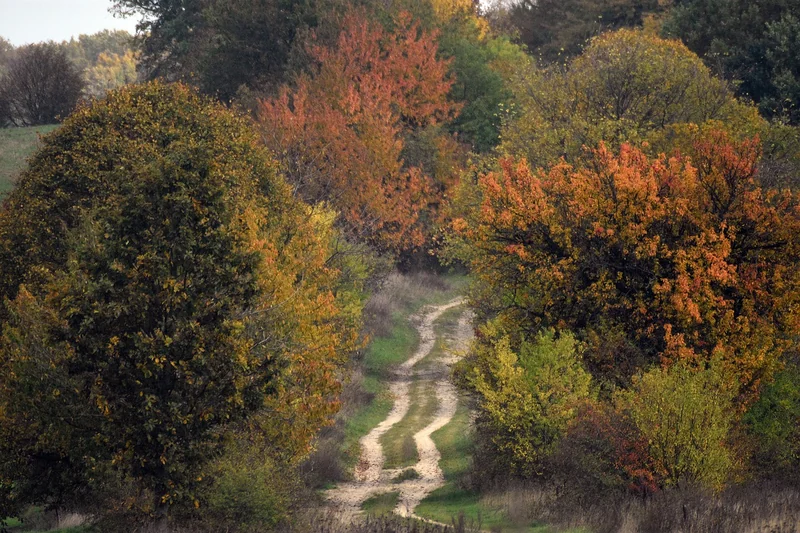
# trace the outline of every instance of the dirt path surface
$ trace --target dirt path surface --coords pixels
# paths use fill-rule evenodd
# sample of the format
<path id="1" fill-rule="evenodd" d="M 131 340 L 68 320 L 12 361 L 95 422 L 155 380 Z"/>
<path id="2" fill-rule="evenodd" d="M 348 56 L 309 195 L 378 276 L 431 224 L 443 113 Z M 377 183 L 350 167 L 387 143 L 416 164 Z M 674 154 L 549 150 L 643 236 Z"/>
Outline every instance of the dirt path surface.
<path id="1" fill-rule="evenodd" d="M 470 313 L 464 312 L 459 320 L 454 337 L 446 339 L 449 350 L 448 357 L 440 358 L 432 371 L 426 371 L 424 375 L 417 375 L 413 367 L 430 353 L 436 342 L 434 323 L 445 311 L 463 304 L 463 299 L 457 299 L 443 305 L 424 309 L 417 326 L 420 342 L 417 351 L 394 371 L 393 379 L 389 383 L 389 389 L 394 399 L 393 407 L 386 419 L 361 439 L 361 457 L 354 474 L 355 481 L 341 484 L 327 492 L 327 497 L 331 505 L 344 521 L 348 521 L 361 512 L 361 504 L 370 497 L 384 492 L 400 492 L 400 498 L 395 512 L 403 516 L 414 516 L 414 509 L 429 493 L 444 484 L 444 479 L 439 463 L 440 455 L 430 435 L 447 424 L 455 413 L 458 399 L 456 390 L 449 380 L 449 367 L 465 349 L 472 333 Z M 438 406 L 434 419 L 428 425 L 413 436 L 420 460 L 413 468 L 419 473 L 419 478 L 396 483 L 390 481 L 404 469 L 384 469 L 384 456 L 380 438 L 390 429 L 404 418 L 410 407 L 409 389 L 411 381 L 434 381 Z"/>

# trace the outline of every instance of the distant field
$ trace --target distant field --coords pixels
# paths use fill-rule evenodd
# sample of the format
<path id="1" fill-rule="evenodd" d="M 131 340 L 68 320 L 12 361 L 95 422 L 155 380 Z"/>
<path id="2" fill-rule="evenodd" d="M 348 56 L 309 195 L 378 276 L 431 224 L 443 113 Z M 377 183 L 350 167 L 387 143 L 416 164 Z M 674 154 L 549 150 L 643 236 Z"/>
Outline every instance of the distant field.
<path id="1" fill-rule="evenodd" d="M 34 150 L 38 143 L 38 135 L 50 132 L 58 126 L 56 125 L 13 128 L 0 128 L 0 197 L 4 196 L 13 186 L 13 181 L 18 173 L 23 169 L 27 158 Z"/>

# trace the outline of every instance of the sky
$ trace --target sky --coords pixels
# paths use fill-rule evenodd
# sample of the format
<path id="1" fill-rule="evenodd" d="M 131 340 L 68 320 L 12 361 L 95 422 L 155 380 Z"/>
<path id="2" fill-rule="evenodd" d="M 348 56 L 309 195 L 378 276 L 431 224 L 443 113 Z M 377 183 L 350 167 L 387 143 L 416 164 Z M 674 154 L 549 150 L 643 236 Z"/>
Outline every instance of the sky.
<path id="1" fill-rule="evenodd" d="M 15 46 L 49 40 L 57 41 L 68 40 L 81 34 L 91 34 L 106 29 L 121 29 L 134 33 L 137 17 L 132 17 L 127 19 L 115 18 L 108 10 L 112 4 L 111 0 L 0 0 L 0 36 L 5 37 Z"/>

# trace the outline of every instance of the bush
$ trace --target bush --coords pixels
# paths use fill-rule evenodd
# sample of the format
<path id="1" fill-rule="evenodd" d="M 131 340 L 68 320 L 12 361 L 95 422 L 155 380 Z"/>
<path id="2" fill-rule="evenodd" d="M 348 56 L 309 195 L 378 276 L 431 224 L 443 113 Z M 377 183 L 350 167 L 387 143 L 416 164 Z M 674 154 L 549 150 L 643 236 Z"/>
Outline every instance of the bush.
<path id="1" fill-rule="evenodd" d="M 80 99 L 84 86 L 82 74 L 69 60 L 65 51 L 53 43 L 40 43 L 21 47 L 16 50 L 0 83 L 0 99 L 8 109 L 7 116 L 12 123 L 19 126 L 41 125 L 54 123 L 70 114 Z"/>
<path id="2" fill-rule="evenodd" d="M 765 387 L 759 399 L 745 414 L 744 421 L 749 433 L 755 440 L 754 463 L 760 474 L 780 478 L 787 481 L 800 482 L 800 366 L 793 362 L 776 374 L 774 381 Z"/>
<path id="3" fill-rule="evenodd" d="M 482 339 L 475 347 L 474 353 L 458 367 L 461 385 L 476 394 L 479 408 L 478 430 L 485 440 L 486 454 L 495 471 L 525 476 L 542 473 L 543 460 L 551 454 L 575 413 L 575 407 L 589 396 L 590 377 L 580 363 L 580 347 L 570 333 L 562 332 L 558 335 L 552 330 L 542 332 L 532 341 L 522 340 L 517 349 L 513 349 L 510 338 L 489 325 L 482 329 Z"/>
<path id="4" fill-rule="evenodd" d="M 731 381 L 723 372 L 718 361 L 713 361 L 709 368 L 697 370 L 680 363 L 667 369 L 656 368 L 634 379 L 632 388 L 616 395 L 617 408 L 628 414 L 648 444 L 647 451 L 652 460 L 656 475 L 663 478 L 663 486 L 698 485 L 718 490 L 734 475 L 735 459 L 728 445 L 729 436 L 735 417 L 733 402 L 736 391 Z"/>

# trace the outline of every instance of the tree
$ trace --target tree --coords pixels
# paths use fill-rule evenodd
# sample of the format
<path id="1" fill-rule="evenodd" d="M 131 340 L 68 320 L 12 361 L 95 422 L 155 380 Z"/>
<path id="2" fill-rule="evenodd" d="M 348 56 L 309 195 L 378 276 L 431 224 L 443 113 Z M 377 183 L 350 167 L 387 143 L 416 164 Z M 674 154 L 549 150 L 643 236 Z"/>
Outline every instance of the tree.
<path id="1" fill-rule="evenodd" d="M 555 449 L 573 417 L 579 404 L 590 397 L 589 387 L 591 378 L 581 365 L 579 344 L 569 332 L 561 332 L 557 337 L 553 329 L 540 332 L 532 341 L 524 340 L 515 342 L 513 347 L 510 337 L 499 332 L 494 325 L 489 324 L 480 331 L 480 341 L 470 355 L 460 363 L 456 371 L 462 387 L 476 395 L 478 410 L 477 427 L 484 443 L 485 471 L 530 477 L 542 473 L 544 462 Z"/>
<path id="2" fill-rule="evenodd" d="M 0 36 L 0 76 L 2 76 L 5 72 L 13 54 L 15 47 L 6 39 Z"/>
<path id="3" fill-rule="evenodd" d="M 478 281 L 473 299 L 480 307 L 479 318 L 499 314 L 505 329 L 530 336 L 544 327 L 568 328 L 587 344 L 584 361 L 600 383 L 612 388 L 630 386 L 630 377 L 654 364 L 685 361 L 698 365 L 719 357 L 737 380 L 738 407 L 755 400 L 762 383 L 768 382 L 782 353 L 796 346 L 798 283 L 798 199 L 792 192 L 762 189 L 755 178 L 760 151 L 757 141 L 733 142 L 725 133 L 711 132 L 696 140 L 691 158 L 679 155 L 651 158 L 625 143 L 616 155 L 602 144 L 581 167 L 561 163 L 534 174 L 525 161 L 503 160 L 500 170 L 479 177 L 479 206 L 471 217 L 454 221 L 454 227 L 466 241 L 458 251 L 468 263 Z"/>
<path id="4" fill-rule="evenodd" d="M 719 490 L 734 474 L 735 459 L 728 443 L 735 416 L 733 402 L 736 391 L 720 366 L 712 362 L 709 368 L 697 370 L 682 364 L 675 364 L 667 369 L 655 368 L 635 379 L 631 388 L 618 394 L 616 398 L 619 410 L 626 411 L 646 441 L 654 477 L 660 479 L 664 487 L 687 483 Z"/>
<path id="5" fill-rule="evenodd" d="M 299 76 L 295 84 L 283 87 L 277 97 L 262 102 L 259 119 L 265 143 L 284 160 L 288 178 L 302 197 L 312 204 L 327 202 L 340 213 L 342 226 L 349 237 L 365 241 L 386 252 L 410 251 L 423 245 L 436 220 L 447 190 L 455 179 L 452 165 L 437 165 L 442 174 L 428 174 L 418 167 L 407 167 L 403 162 L 404 139 L 411 134 L 434 128 L 453 117 L 458 107 L 446 99 L 452 83 L 446 76 L 448 62 L 437 59 L 436 35 L 420 30 L 407 13 L 397 17 L 392 33 L 367 19 L 363 11 L 354 11 L 346 17 L 335 45 L 329 47 L 314 43 L 307 49 L 316 65 L 311 74 Z M 447 139 L 440 136 L 442 152 L 449 150 Z"/>
<path id="6" fill-rule="evenodd" d="M 57 506 L 86 495 L 106 509 L 139 507 L 166 521 L 170 505 L 192 505 L 231 430 L 252 423 L 287 464 L 307 454 L 312 437 L 337 409 L 337 370 L 355 343 L 357 309 L 343 310 L 346 296 L 336 296 L 338 272 L 328 265 L 332 229 L 328 217 L 296 201 L 245 120 L 204 99 L 184 86 L 153 83 L 119 90 L 79 110 L 43 142 L 0 212 L 0 258 L 5 276 L 4 296 L 10 300 L 0 350 L 0 432 L 6 452 L 0 460 L 0 487 L 7 506 L 35 503 Z"/>
<path id="7" fill-rule="evenodd" d="M 86 70 L 84 76 L 87 84 L 86 93 L 94 97 L 101 97 L 109 90 L 115 89 L 137 81 L 136 67 L 137 63 L 136 55 L 129 49 L 122 55 L 104 52 L 100 53 L 95 64 Z"/>
<path id="8" fill-rule="evenodd" d="M 81 70 L 89 69 L 97 63 L 102 53 L 106 54 L 122 56 L 131 51 L 134 45 L 134 37 L 128 32 L 121 30 L 105 30 L 92 34 L 82 34 L 75 38 L 60 43 L 61 47 L 65 50 L 69 59 Z"/>
<path id="9" fill-rule="evenodd" d="M 658 11 L 659 3 L 655 0 L 607 0 L 597 1 L 575 0 L 562 1 L 548 0 L 516 0 L 509 6 L 507 17 L 513 27 L 518 30 L 520 41 L 536 56 L 546 63 L 562 61 L 580 54 L 590 39 L 604 32 L 625 28 L 642 27 L 646 14 Z"/>
<path id="10" fill-rule="evenodd" d="M 517 71 L 528 67 L 528 57 L 521 48 L 511 42 L 508 38 L 487 32 L 486 23 L 483 19 L 457 11 L 440 25 L 439 49 L 441 57 L 452 58 L 450 67 L 453 83 L 450 93 L 451 100 L 463 103 L 461 111 L 448 127 L 456 133 L 460 141 L 468 143 L 475 152 L 486 153 L 499 143 L 502 106 L 509 105 L 511 98 L 510 81 Z M 457 9 L 458 3 L 452 6 L 446 2 L 439 9 Z"/>
<path id="11" fill-rule="evenodd" d="M 309 31 L 320 26 L 337 26 L 337 20 L 349 6 L 362 3 L 344 0 L 207 0 L 188 2 L 181 0 L 113 0 L 116 10 L 127 17 L 137 13 L 143 17 L 138 27 L 141 36 L 142 69 L 144 77 L 186 81 L 198 85 L 202 91 L 226 101 L 231 100 L 243 86 L 251 90 L 273 90 L 289 78 L 288 71 L 303 69 L 303 44 Z"/>
<path id="12" fill-rule="evenodd" d="M 81 74 L 70 62 L 63 50 L 53 43 L 43 43 L 24 46 L 17 49 L 5 75 L 0 81 L 0 98 L 5 101 L 10 110 L 11 121 L 18 126 L 51 124 L 68 115 L 75 107 L 81 96 L 84 84 Z"/>
<path id="13" fill-rule="evenodd" d="M 679 42 L 666 40 L 639 31 L 621 30 L 594 38 L 582 54 L 570 62 L 565 71 L 554 69 L 544 71 L 528 70 L 515 87 L 515 109 L 506 119 L 502 132 L 501 152 L 525 158 L 534 165 L 549 165 L 562 156 L 572 163 L 583 155 L 583 146 L 594 147 L 601 141 L 613 143 L 654 141 L 664 131 L 681 124 L 701 124 L 713 120 L 742 135 L 755 135 L 763 126 L 756 110 L 735 100 L 724 82 L 714 77 L 700 59 Z M 656 149 L 669 152 L 672 148 L 662 142 Z"/>
<path id="14" fill-rule="evenodd" d="M 800 63 L 792 51 L 800 34 L 795 3 L 778 0 L 761 0 L 754 2 L 739 0 L 724 1 L 716 0 L 685 0 L 676 4 L 665 20 L 663 31 L 665 35 L 680 38 L 712 68 L 726 78 L 737 83 L 738 93 L 755 101 L 767 118 L 785 116 L 795 125 L 799 119 L 800 93 L 796 90 L 800 79 Z"/>

